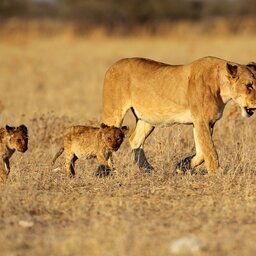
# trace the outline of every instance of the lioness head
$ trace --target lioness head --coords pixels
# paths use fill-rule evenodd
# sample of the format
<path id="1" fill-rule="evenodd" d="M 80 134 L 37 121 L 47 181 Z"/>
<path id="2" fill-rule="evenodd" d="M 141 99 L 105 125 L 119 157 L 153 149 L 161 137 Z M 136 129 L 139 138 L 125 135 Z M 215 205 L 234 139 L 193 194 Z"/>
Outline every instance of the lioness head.
<path id="1" fill-rule="evenodd" d="M 25 152 L 28 148 L 28 133 L 27 128 L 25 125 L 21 125 L 18 127 L 11 127 L 7 125 L 6 124 L 6 129 L 8 136 L 7 146 L 11 149 L 14 149 L 21 152 Z"/>
<path id="2" fill-rule="evenodd" d="M 106 145 L 108 149 L 115 151 L 117 151 L 122 143 L 126 133 L 128 132 L 128 127 L 124 126 L 118 128 L 114 126 L 109 126 L 105 124 L 102 123 L 100 127 L 100 129 L 102 133 L 102 139 L 104 140 L 104 144 Z"/>
<path id="3" fill-rule="evenodd" d="M 251 62 L 246 65 L 253 73 L 256 78 L 256 63 L 255 62 Z"/>
<path id="4" fill-rule="evenodd" d="M 256 109 L 256 68 L 255 64 L 241 65 L 238 66 L 233 64 L 227 63 L 226 67 L 231 87 L 231 96 L 233 100 L 237 103 L 238 103 L 242 110 L 242 115 L 246 117 L 252 116 Z"/>

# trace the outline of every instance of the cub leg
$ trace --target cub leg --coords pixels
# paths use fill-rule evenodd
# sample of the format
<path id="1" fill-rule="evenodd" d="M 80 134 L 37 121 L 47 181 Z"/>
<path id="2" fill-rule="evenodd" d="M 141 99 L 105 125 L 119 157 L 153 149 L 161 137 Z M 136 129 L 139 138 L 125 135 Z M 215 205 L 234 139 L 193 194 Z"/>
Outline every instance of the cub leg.
<path id="1" fill-rule="evenodd" d="M 151 133 L 154 129 L 154 126 L 141 120 L 138 120 L 135 130 L 131 136 L 130 135 L 129 141 L 134 154 L 135 163 L 137 164 L 139 168 L 147 172 L 149 172 L 153 170 L 154 169 L 148 161 L 146 157 L 144 152 L 143 145 L 146 139 Z"/>
<path id="2" fill-rule="evenodd" d="M 108 166 L 109 166 L 112 171 L 114 167 L 113 160 L 113 156 L 112 152 L 109 152 L 107 156 L 107 158 Z"/>
<path id="3" fill-rule="evenodd" d="M 10 168 L 9 157 L 4 157 L 3 160 L 6 173 L 7 177 L 8 176 L 10 172 Z"/>
<path id="4" fill-rule="evenodd" d="M 0 165 L 0 180 L 1 182 L 6 181 L 8 176 L 8 172 L 7 172 L 4 160 L 3 158 L 3 161 Z"/>
<path id="5" fill-rule="evenodd" d="M 78 159 L 76 155 L 72 153 L 69 153 L 65 151 L 65 171 L 68 176 L 72 178 L 73 177 L 75 176 L 75 161 Z"/>
<path id="6" fill-rule="evenodd" d="M 106 153 L 102 152 L 97 154 L 97 158 L 99 162 L 99 164 L 98 168 L 96 172 L 96 176 L 102 177 L 107 176 L 109 175 L 113 167 L 112 160 L 112 153 L 110 152 Z"/>

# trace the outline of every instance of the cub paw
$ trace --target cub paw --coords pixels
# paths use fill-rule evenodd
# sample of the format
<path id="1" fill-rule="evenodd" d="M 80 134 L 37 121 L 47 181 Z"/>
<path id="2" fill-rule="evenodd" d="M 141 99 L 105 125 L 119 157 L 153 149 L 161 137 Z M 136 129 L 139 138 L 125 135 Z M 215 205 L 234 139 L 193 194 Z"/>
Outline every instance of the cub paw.
<path id="1" fill-rule="evenodd" d="M 98 166 L 96 173 L 96 176 L 101 177 L 105 177 L 109 175 L 111 171 L 111 169 L 107 166 L 103 165 L 99 165 L 101 166 Z"/>
<path id="2" fill-rule="evenodd" d="M 189 173 L 187 172 L 193 173 L 193 171 L 191 167 L 191 161 L 193 157 L 194 156 L 190 156 L 188 157 L 187 157 L 181 160 L 181 162 L 179 162 L 176 166 L 175 170 L 175 174 L 182 174 Z"/>

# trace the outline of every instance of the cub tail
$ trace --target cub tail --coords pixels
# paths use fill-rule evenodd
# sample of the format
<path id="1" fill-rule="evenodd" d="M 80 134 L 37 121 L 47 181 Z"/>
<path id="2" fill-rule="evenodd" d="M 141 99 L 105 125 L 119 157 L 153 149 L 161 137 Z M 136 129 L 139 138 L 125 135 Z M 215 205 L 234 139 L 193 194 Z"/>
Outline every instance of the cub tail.
<path id="1" fill-rule="evenodd" d="M 54 165 L 57 159 L 64 151 L 64 147 L 60 148 L 60 149 L 56 154 L 52 161 L 52 165 Z"/>

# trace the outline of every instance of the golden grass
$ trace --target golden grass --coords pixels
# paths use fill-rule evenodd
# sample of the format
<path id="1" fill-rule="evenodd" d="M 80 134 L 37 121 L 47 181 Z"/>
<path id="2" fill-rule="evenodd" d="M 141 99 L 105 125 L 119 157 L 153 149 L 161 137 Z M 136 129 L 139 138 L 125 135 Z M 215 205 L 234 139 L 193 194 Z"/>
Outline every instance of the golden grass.
<path id="1" fill-rule="evenodd" d="M 11 160 L 12 168 L 8 182 L 0 185 L 0 229 L 0 247 L 1 255 L 162 255 L 172 255 L 170 248 L 171 242 L 179 238 L 190 236 L 201 241 L 202 246 L 197 255 L 255 255 L 256 219 L 255 215 L 256 201 L 255 193 L 256 189 L 255 164 L 256 164 L 255 137 L 256 124 L 255 117 L 243 120 L 236 111 L 231 116 L 231 106 L 225 111 L 223 120 L 217 123 L 214 139 L 220 157 L 221 167 L 216 176 L 201 175 L 189 176 L 177 176 L 173 174 L 174 166 L 181 158 L 194 152 L 194 147 L 191 127 L 178 125 L 167 128 L 157 128 L 147 141 L 145 149 L 156 170 L 151 176 L 139 172 L 132 162 L 132 157 L 127 141 L 121 147 L 115 156 L 116 170 L 112 176 L 101 179 L 94 176 L 97 165 L 94 161 L 78 161 L 76 178 L 71 180 L 66 178 L 62 171 L 53 172 L 50 162 L 57 149 L 63 129 L 71 124 L 99 123 L 100 119 L 102 82 L 106 69 L 119 58 L 135 56 L 141 56 L 175 64 L 188 62 L 206 55 L 212 55 L 241 63 L 246 63 L 256 59 L 256 35 L 245 36 L 212 37 L 187 35 L 184 41 L 181 37 L 151 37 L 105 38 L 101 37 L 87 38 L 76 38 L 61 36 L 49 38 L 32 39 L 20 38 L 13 41 L 5 37 L 0 39 L 0 84 L 4 108 L 0 116 L 2 127 L 6 124 L 15 125 L 23 123 L 28 126 L 30 138 L 29 151 L 24 154 L 16 153 Z M 125 121 L 132 127 L 135 121 L 131 118 Z M 19 221 L 32 222 L 31 227 L 27 227 Z M 182 255 L 192 254 L 188 252 Z"/>

